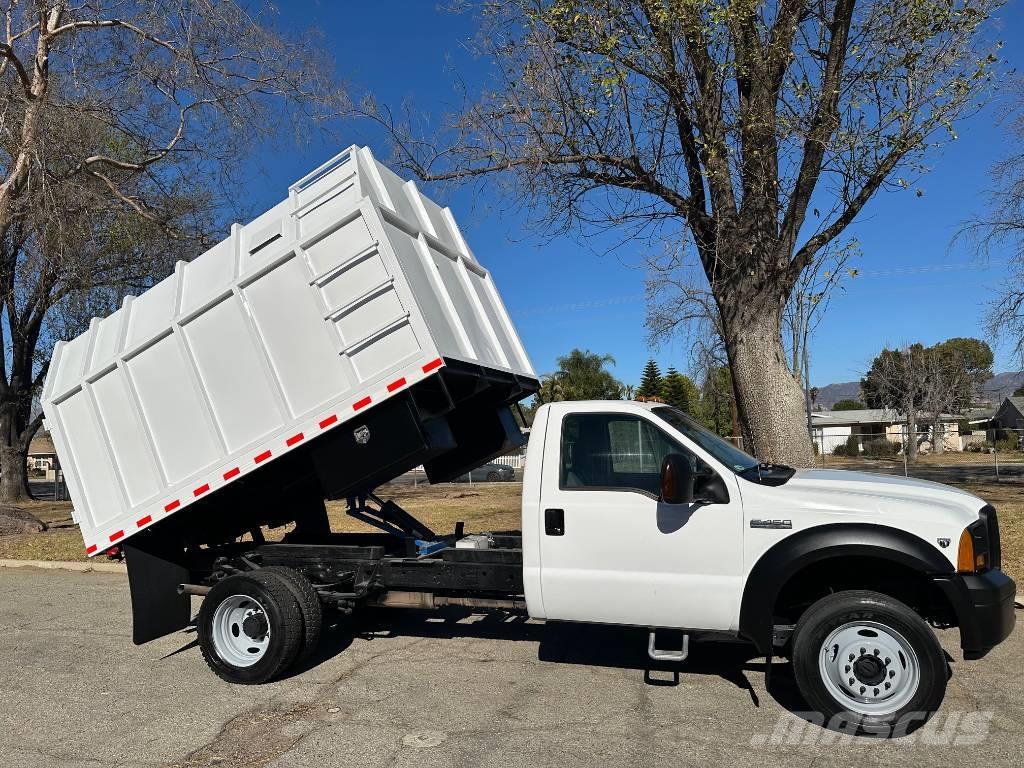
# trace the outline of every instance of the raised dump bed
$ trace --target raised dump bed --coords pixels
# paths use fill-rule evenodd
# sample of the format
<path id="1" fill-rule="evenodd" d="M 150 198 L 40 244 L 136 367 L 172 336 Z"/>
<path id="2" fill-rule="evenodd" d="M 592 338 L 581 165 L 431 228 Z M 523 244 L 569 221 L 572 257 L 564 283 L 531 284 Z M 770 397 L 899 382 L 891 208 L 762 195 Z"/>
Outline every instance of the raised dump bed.
<path id="1" fill-rule="evenodd" d="M 321 499 L 362 492 L 423 461 L 432 480 L 447 479 L 521 440 L 507 407 L 536 389 L 534 372 L 490 276 L 469 250 L 452 215 L 376 161 L 368 149 L 353 146 L 290 187 L 286 199 L 191 262 L 178 262 L 174 273 L 106 318 L 93 320 L 87 333 L 55 349 L 41 400 L 90 556 L 195 505 L 212 513 L 211 496 L 248 504 L 288 488 Z M 260 511 L 234 527 L 293 517 L 277 508 Z M 248 495 L 223 492 L 252 476 Z"/>

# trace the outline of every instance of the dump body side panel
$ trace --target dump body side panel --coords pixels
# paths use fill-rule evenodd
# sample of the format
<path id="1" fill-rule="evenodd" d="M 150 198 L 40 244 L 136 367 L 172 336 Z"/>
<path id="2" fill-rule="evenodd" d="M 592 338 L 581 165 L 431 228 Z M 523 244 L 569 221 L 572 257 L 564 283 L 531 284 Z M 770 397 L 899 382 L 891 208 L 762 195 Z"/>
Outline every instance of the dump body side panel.
<path id="1" fill-rule="evenodd" d="M 56 348 L 42 400 L 89 554 L 98 552 L 235 481 L 438 371 L 446 357 L 533 378 L 533 371 L 488 274 L 469 253 L 451 215 L 377 163 L 368 150 L 351 148 L 292 186 L 287 199 L 245 226 L 233 225 L 230 237 L 189 263 L 179 262 L 174 273 L 106 318 L 93 320 L 87 333 Z"/>

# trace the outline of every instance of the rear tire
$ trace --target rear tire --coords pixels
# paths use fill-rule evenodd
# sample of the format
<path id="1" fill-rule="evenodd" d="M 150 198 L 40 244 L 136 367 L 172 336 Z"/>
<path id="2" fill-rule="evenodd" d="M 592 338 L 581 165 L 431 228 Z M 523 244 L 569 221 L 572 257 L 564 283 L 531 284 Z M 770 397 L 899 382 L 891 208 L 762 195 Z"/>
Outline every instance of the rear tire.
<path id="1" fill-rule="evenodd" d="M 489 472 L 486 477 L 487 482 L 498 482 L 501 478 L 497 472 Z"/>
<path id="2" fill-rule="evenodd" d="M 887 736 L 905 735 L 926 722 L 943 702 L 949 669 L 944 653 L 933 631 L 912 609 L 892 597 L 871 591 L 842 591 L 815 602 L 801 617 L 794 631 L 792 661 L 798 687 L 811 708 L 824 716 L 826 724 L 854 727 L 861 732 Z"/>
<path id="3" fill-rule="evenodd" d="M 319 644 L 322 630 L 322 608 L 318 597 L 310 581 L 300 572 L 292 568 L 284 566 L 270 566 L 260 569 L 264 572 L 270 572 L 280 575 L 286 583 L 299 605 L 303 622 L 303 641 L 293 664 L 298 664 L 308 659 L 316 650 Z"/>
<path id="4" fill-rule="evenodd" d="M 224 681 L 239 684 L 259 684 L 272 680 L 291 664 L 297 656 L 303 637 L 303 623 L 301 610 L 289 584 L 281 574 L 259 570 L 230 576 L 217 583 L 205 598 L 199 611 L 198 632 L 200 646 L 206 663 Z"/>

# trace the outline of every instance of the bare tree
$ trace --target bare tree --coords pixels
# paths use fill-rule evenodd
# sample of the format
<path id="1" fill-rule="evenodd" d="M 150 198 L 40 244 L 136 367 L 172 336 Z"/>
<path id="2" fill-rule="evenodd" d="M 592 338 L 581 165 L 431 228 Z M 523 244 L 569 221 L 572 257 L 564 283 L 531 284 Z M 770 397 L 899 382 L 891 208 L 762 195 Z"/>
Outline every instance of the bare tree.
<path id="1" fill-rule="evenodd" d="M 875 358 L 868 373 L 861 383 L 862 394 L 869 407 L 888 408 L 907 418 L 907 457 L 912 461 L 916 459 L 918 445 L 917 426 L 920 417 L 931 423 L 933 451 L 940 453 L 944 450 L 943 417 L 960 412 L 970 404 L 985 380 L 992 375 L 993 353 L 986 342 L 970 338 L 954 338 L 927 348 L 920 344 L 906 345 L 898 350 L 885 349 Z"/>
<path id="2" fill-rule="evenodd" d="M 976 215 L 962 226 L 956 237 L 965 237 L 972 241 L 982 255 L 986 256 L 994 249 L 1008 248 L 1011 258 L 998 297 L 990 303 L 987 319 L 988 330 L 995 338 L 1005 338 L 1010 344 L 1020 364 L 1024 369 L 1024 81 L 1018 80 L 1011 94 L 1012 111 L 1008 118 L 1009 131 L 1014 145 L 1013 151 L 993 166 L 991 173 L 993 187 L 989 194 L 986 209 Z"/>
<path id="3" fill-rule="evenodd" d="M 992 350 L 986 342 L 972 338 L 953 338 L 925 350 L 922 382 L 921 411 L 931 420 L 934 452 L 939 453 L 944 451 L 944 440 L 943 417 L 963 412 L 979 394 L 983 383 L 992 376 L 994 357 Z"/>
<path id="4" fill-rule="evenodd" d="M 953 121 L 974 107 L 996 57 L 977 50 L 977 31 L 999 0 L 930 1 L 782 0 L 772 3 L 677 0 L 496 0 L 483 4 L 480 51 L 494 67 L 494 78 L 478 97 L 471 98 L 440 141 L 427 141 L 387 110 L 367 101 L 362 111 L 383 122 L 395 137 L 400 162 L 427 180 L 477 179 L 498 173 L 507 178 L 516 197 L 537 214 L 538 223 L 556 230 L 614 228 L 625 239 L 667 237 L 692 243 L 719 316 L 745 434 L 758 458 L 809 466 L 814 458 L 803 421 L 804 397 L 789 370 L 780 335 L 782 313 L 800 275 L 826 245 L 839 237 L 880 188 L 906 186 L 897 169 L 917 170 L 923 151 L 951 136 Z"/>
<path id="5" fill-rule="evenodd" d="M 0 94 L 0 303 L 4 352 L 0 372 L 0 501 L 16 500 L 25 494 L 25 451 L 42 415 L 32 413 L 32 400 L 46 374 L 52 341 L 76 334 L 88 313 L 113 307 L 127 290 L 142 290 L 168 272 L 176 259 L 194 256 L 232 202 L 233 172 L 261 141 L 338 114 L 343 102 L 327 75 L 330 63 L 308 37 L 290 39 L 270 29 L 270 7 L 215 0 L 6 0 L 0 4 Z"/>
<path id="6" fill-rule="evenodd" d="M 861 392 L 865 403 L 872 408 L 884 408 L 894 411 L 906 419 L 907 428 L 906 441 L 903 447 L 909 462 L 916 462 L 918 451 L 917 424 L 925 393 L 928 371 L 928 351 L 920 344 L 911 344 L 895 350 L 885 349 L 876 357 L 861 384 Z"/>
<path id="7" fill-rule="evenodd" d="M 809 352 L 809 342 L 827 312 L 836 290 L 842 288 L 842 280 L 856 278 L 858 270 L 848 266 L 849 261 L 860 252 L 856 240 L 834 247 L 825 247 L 800 275 L 783 314 L 783 342 L 789 354 L 790 368 L 805 390 L 810 391 Z"/>
<path id="8" fill-rule="evenodd" d="M 680 336 L 690 345 L 691 366 L 702 379 L 718 367 L 728 365 L 728 356 L 718 307 L 711 291 L 701 283 L 701 277 L 688 265 L 686 252 L 671 251 L 665 255 L 647 260 L 650 276 L 647 282 L 648 316 L 646 321 L 651 344 L 658 345 Z M 809 431 L 813 398 L 810 392 L 809 343 L 843 280 L 856 277 L 858 271 L 846 265 L 860 252 L 857 242 L 853 240 L 840 244 L 832 243 L 823 248 L 799 276 L 782 315 L 782 338 L 792 374 L 800 384 L 806 398 L 807 426 Z"/>

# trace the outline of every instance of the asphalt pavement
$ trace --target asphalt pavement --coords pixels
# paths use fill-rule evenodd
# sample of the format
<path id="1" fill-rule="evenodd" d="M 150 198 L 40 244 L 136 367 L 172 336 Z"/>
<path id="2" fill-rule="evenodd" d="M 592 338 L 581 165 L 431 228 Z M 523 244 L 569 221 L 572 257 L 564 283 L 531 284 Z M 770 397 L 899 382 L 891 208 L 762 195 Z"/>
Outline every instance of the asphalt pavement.
<path id="1" fill-rule="evenodd" d="M 954 662 L 946 703 L 930 724 L 905 739 L 887 742 L 839 735 L 807 722 L 787 664 L 773 665 L 771 691 L 765 691 L 765 661 L 741 645 L 695 642 L 687 662 L 651 671 L 646 659 L 645 632 L 631 629 L 540 624 L 518 618 L 378 610 L 329 628 L 320 655 L 288 678 L 265 686 L 246 687 L 224 684 L 207 669 L 189 631 L 139 647 L 131 645 L 127 581 L 123 575 L 0 568 L 0 764 L 5 768 L 79 768 L 156 766 L 254 768 L 429 766 L 559 767 L 835 765 L 1024 766 L 1024 631 L 1019 630 L 984 660 L 969 663 L 958 660 L 956 630 L 939 633 Z"/>

